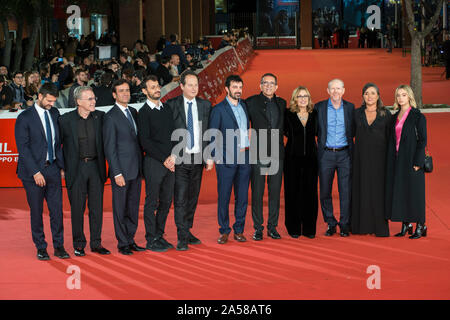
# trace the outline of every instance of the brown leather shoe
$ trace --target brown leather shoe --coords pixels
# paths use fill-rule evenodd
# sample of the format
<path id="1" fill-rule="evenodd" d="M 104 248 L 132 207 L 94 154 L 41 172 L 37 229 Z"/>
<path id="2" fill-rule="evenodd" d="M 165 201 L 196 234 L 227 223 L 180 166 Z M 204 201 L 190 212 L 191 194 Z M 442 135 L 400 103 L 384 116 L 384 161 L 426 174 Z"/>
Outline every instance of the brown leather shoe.
<path id="1" fill-rule="evenodd" d="M 246 240 L 245 236 L 241 233 L 242 234 L 234 234 L 234 240 L 235 240 L 239 242 L 245 242 Z"/>
<path id="2" fill-rule="evenodd" d="M 221 235 L 217 241 L 220 244 L 225 244 L 228 240 L 228 234 L 221 234 Z"/>

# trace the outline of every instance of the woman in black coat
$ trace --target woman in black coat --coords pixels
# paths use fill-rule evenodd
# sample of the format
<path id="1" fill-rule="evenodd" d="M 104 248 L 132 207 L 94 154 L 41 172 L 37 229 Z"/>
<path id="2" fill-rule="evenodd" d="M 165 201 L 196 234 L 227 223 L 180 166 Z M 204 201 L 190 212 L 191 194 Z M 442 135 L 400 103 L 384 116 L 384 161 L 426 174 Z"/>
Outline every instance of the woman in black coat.
<path id="1" fill-rule="evenodd" d="M 361 108 L 356 109 L 354 114 L 355 144 L 353 151 L 352 198 L 352 213 L 351 222 L 353 234 L 374 234 L 380 237 L 385 237 L 389 236 L 389 232 L 388 221 L 385 215 L 385 171 L 386 153 L 388 141 L 390 135 L 391 121 L 392 116 L 390 112 L 385 109 L 381 100 L 378 87 L 372 83 L 367 83 L 362 90 L 363 102 Z"/>
<path id="2" fill-rule="evenodd" d="M 426 120 L 422 113 L 416 108 L 416 104 L 413 93 L 410 87 L 406 85 L 400 85 L 395 92 L 395 97 L 394 110 L 399 110 L 394 114 L 391 126 L 392 133 L 388 145 L 386 169 L 386 217 L 393 221 L 403 222 L 401 232 L 395 236 L 404 236 L 408 230 L 411 234 L 412 229 L 409 225 L 412 221 L 417 223 L 416 229 L 414 235 L 410 236 L 411 239 L 417 239 L 427 235 L 427 228 L 425 225 L 425 177 L 423 168 L 425 157 L 425 149 L 427 142 L 427 137 Z"/>
<path id="3" fill-rule="evenodd" d="M 317 127 L 317 113 L 313 106 L 308 88 L 303 87 L 298 87 L 293 92 L 289 107 L 285 112 L 285 120 L 284 133 L 287 138 L 287 143 L 285 149 L 284 176 L 285 200 L 285 224 L 288 232 L 291 237 L 296 238 L 303 235 L 309 238 L 314 238 L 316 233 L 316 224 L 318 212 L 318 176 L 317 147 L 315 139 Z"/>

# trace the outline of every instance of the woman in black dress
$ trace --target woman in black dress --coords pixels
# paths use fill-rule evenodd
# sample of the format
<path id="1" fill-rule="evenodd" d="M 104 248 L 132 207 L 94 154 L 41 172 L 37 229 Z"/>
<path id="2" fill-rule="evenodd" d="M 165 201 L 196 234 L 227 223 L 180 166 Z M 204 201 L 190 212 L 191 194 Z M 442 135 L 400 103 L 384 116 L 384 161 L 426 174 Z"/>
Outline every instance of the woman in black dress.
<path id="1" fill-rule="evenodd" d="M 412 89 L 406 85 L 400 85 L 395 92 L 395 97 L 394 110 L 399 110 L 394 114 L 391 126 L 392 133 L 389 139 L 387 152 L 386 205 L 386 215 L 390 220 L 395 221 L 402 222 L 402 230 L 395 236 L 404 236 L 408 230 L 411 234 L 412 228 L 408 224 L 412 222 L 417 222 L 416 229 L 414 235 L 410 236 L 411 239 L 417 239 L 427 235 L 427 228 L 425 225 L 425 177 L 423 168 L 425 159 L 425 149 L 427 142 L 427 137 L 426 120 L 422 113 L 417 109 Z"/>
<path id="2" fill-rule="evenodd" d="M 363 102 L 361 107 L 355 110 L 354 118 L 355 138 L 355 145 L 353 151 L 352 203 L 352 210 L 351 225 L 353 234 L 375 234 L 376 236 L 385 237 L 389 236 L 388 220 L 386 218 L 384 210 L 385 208 L 385 168 L 387 144 L 390 133 L 391 113 L 385 109 L 381 100 L 378 87 L 372 83 L 367 83 L 363 88 L 362 92 Z"/>
<path id="3" fill-rule="evenodd" d="M 289 107 L 285 112 L 285 122 L 284 133 L 287 138 L 287 143 L 285 149 L 284 178 L 285 198 L 285 224 L 288 232 L 291 237 L 296 238 L 303 235 L 309 238 L 314 238 L 316 233 L 316 224 L 318 212 L 318 195 L 317 191 L 318 179 L 317 147 L 315 139 L 317 127 L 317 113 L 313 106 L 308 89 L 300 86 L 294 90 L 290 102 Z"/>

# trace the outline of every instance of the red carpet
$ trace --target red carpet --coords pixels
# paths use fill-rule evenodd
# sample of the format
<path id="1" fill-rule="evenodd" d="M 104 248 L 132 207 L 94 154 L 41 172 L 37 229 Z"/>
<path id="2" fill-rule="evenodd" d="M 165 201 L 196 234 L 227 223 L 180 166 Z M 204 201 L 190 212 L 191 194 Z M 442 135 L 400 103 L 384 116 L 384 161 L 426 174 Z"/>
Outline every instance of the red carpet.
<path id="1" fill-rule="evenodd" d="M 450 175 L 450 152 L 446 138 L 450 121 L 450 113 L 426 114 L 428 126 L 429 148 L 434 158 L 435 172 L 426 175 L 428 237 L 413 241 L 406 238 L 377 238 L 373 236 L 324 237 L 325 225 L 319 211 L 317 239 L 291 239 L 285 230 L 283 200 L 278 231 L 284 237 L 280 240 L 265 239 L 261 243 L 250 240 L 253 232 L 250 207 L 247 212 L 246 235 L 249 241 L 245 243 L 238 243 L 232 240 L 226 245 L 217 245 L 218 230 L 216 212 L 216 178 L 214 172 L 205 173 L 193 231 L 203 242 L 185 252 L 170 251 L 165 253 L 144 252 L 128 257 L 118 254 L 113 229 L 110 186 L 105 187 L 103 245 L 112 251 L 112 255 L 103 257 L 86 251 L 87 257 L 74 257 L 71 242 L 70 210 L 66 192 L 64 189 L 65 246 L 72 257 L 66 261 L 54 258 L 47 211 L 44 224 L 51 262 L 38 262 L 31 238 L 28 208 L 24 189 L 0 189 L 0 299 L 289 299 L 450 299 L 450 282 L 447 277 L 450 266 L 450 204 L 448 200 Z M 265 72 L 273 72 L 279 75 L 280 95 L 287 99 L 295 86 L 303 84 L 309 87 L 315 100 L 326 98 L 326 84 L 331 77 L 341 77 L 346 83 L 346 98 L 358 104 L 361 88 L 366 81 L 373 81 L 379 85 L 386 104 L 392 104 L 394 90 L 397 85 L 408 81 L 409 65 L 398 51 L 389 56 L 380 50 L 326 50 L 320 51 L 276 50 L 272 51 L 260 51 L 244 75 L 244 96 L 257 93 L 260 75 Z M 449 103 L 448 82 L 438 82 L 441 69 L 424 70 L 424 100 L 428 103 Z M 65 272 L 71 264 L 81 268 L 81 290 L 70 290 L 65 286 L 69 275 Z M 368 290 L 366 269 L 372 265 L 379 266 L 381 271 L 381 289 Z M 171 209 L 165 232 L 170 243 L 176 244 L 176 232 Z M 145 245 L 142 215 L 144 191 L 141 198 L 141 217 L 136 239 L 138 244 Z M 400 229 L 400 223 L 391 223 L 391 235 Z M 335 208 L 338 208 L 337 193 L 334 193 Z M 84 225 L 89 240 L 87 218 Z"/>

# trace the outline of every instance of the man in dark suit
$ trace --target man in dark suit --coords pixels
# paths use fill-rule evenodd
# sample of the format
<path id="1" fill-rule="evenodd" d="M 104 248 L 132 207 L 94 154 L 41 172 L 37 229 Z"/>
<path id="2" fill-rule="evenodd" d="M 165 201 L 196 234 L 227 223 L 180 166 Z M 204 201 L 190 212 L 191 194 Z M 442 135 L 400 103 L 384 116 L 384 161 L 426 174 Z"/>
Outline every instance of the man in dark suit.
<path id="1" fill-rule="evenodd" d="M 277 82 L 277 78 L 274 74 L 266 73 L 261 77 L 261 93 L 250 97 L 246 101 L 252 129 L 256 130 L 256 139 L 251 139 L 252 149 L 256 152 L 257 158 L 257 163 L 252 165 L 251 181 L 252 197 L 252 215 L 255 231 L 253 239 L 258 241 L 263 239 L 263 198 L 267 174 L 268 193 L 269 197 L 268 202 L 269 210 L 267 228 L 268 236 L 274 239 L 280 239 L 281 237 L 276 228 L 278 224 L 283 167 L 284 149 L 283 139 L 284 117 L 284 112 L 286 108 L 286 101 L 274 94 L 278 87 Z M 262 154 L 267 155 L 268 159 L 261 159 L 260 149 L 263 140 L 267 142 L 266 151 Z M 263 132 L 262 129 L 267 130 L 266 137 L 262 137 Z M 271 165 L 275 172 L 268 172 Z"/>
<path id="2" fill-rule="evenodd" d="M 75 89 L 74 98 L 78 108 L 61 116 L 59 120 L 63 152 L 65 163 L 65 177 L 67 190 L 71 207 L 71 215 L 74 252 L 76 256 L 85 256 L 86 238 L 84 232 L 84 215 L 87 199 L 89 211 L 90 241 L 91 251 L 104 255 L 111 252 L 101 246 L 101 237 L 103 217 L 103 198 L 104 184 L 106 180 L 106 169 L 103 145 L 103 135 L 102 131 L 104 112 L 95 110 L 96 102 L 96 97 L 91 87 L 82 86 Z"/>
<path id="3" fill-rule="evenodd" d="M 354 105 L 342 99 L 345 92 L 344 84 L 342 80 L 338 79 L 333 79 L 328 84 L 327 91 L 330 97 L 328 100 L 318 102 L 315 106 L 318 113 L 318 157 L 320 189 L 320 200 L 324 221 L 329 225 L 325 235 L 332 236 L 336 231 L 336 226 L 338 223 L 333 213 L 332 194 L 332 187 L 335 173 L 337 170 L 339 196 L 340 202 L 340 219 L 339 223 L 340 231 L 340 235 L 344 237 L 349 235 L 350 204 L 351 196 L 351 158 L 353 143 L 353 119 Z"/>
<path id="4" fill-rule="evenodd" d="M 213 148 L 212 157 L 216 162 L 216 169 L 218 185 L 218 216 L 220 236 L 218 240 L 218 244 L 225 244 L 228 240 L 228 236 L 231 231 L 229 224 L 229 203 L 232 189 L 234 186 L 235 200 L 235 222 L 233 226 L 234 234 L 234 239 L 239 242 L 243 242 L 247 240 L 243 234 L 248 201 L 248 192 L 251 168 L 249 162 L 249 150 L 250 144 L 248 135 L 249 125 L 249 118 L 246 105 L 244 101 L 240 100 L 242 93 L 243 81 L 238 75 L 231 75 L 226 79 L 225 88 L 227 94 L 226 99 L 214 107 L 211 112 L 209 124 L 209 128 L 218 130 L 219 135 L 217 135 L 211 139 Z M 212 165 L 211 160 L 207 161 L 208 167 Z"/>
<path id="5" fill-rule="evenodd" d="M 183 160 L 175 166 L 174 210 L 175 223 L 177 227 L 177 235 L 178 239 L 177 250 L 181 251 L 188 250 L 188 244 L 199 244 L 202 242 L 189 231 L 193 226 L 193 221 L 200 191 L 203 170 L 202 151 L 206 146 L 206 142 L 203 142 L 203 134 L 207 130 L 209 118 L 211 110 L 211 102 L 198 98 L 198 77 L 196 73 L 190 70 L 187 70 L 181 74 L 181 82 L 180 86 L 183 93 L 179 96 L 171 99 L 166 103 L 172 110 L 175 129 L 183 129 L 185 145 L 181 151 L 181 155 L 176 156 Z"/>
<path id="6" fill-rule="evenodd" d="M 147 100 L 140 110 L 138 117 L 139 139 L 145 154 L 144 158 L 143 171 L 145 179 L 146 192 L 146 196 L 144 208 L 144 220 L 146 232 L 147 249 L 156 252 L 164 252 L 174 247 L 163 237 L 168 214 L 172 201 L 173 196 L 175 161 L 175 156 L 171 154 L 174 143 L 171 140 L 171 136 L 174 129 L 172 110 L 166 106 L 159 100 L 161 96 L 161 88 L 155 75 L 151 75 L 144 78 L 142 90 L 147 97 Z"/>
<path id="7" fill-rule="evenodd" d="M 61 146 L 58 122 L 59 111 L 53 107 L 59 94 L 55 85 L 51 83 L 41 85 L 36 103 L 32 106 L 18 115 L 15 126 L 15 138 L 19 157 L 17 170 L 18 176 L 22 181 L 27 195 L 27 199 L 30 209 L 32 238 L 37 250 L 37 259 L 42 260 L 49 260 L 43 227 L 43 203 L 45 198 L 50 214 L 50 222 L 55 256 L 63 259 L 70 258 L 64 248 L 63 228 L 62 193 L 61 176 L 64 172 L 64 161 Z"/>
<path id="8" fill-rule="evenodd" d="M 141 192 L 141 170 L 142 154 L 138 139 L 137 116 L 137 111 L 128 105 L 130 98 L 130 87 L 126 80 L 121 79 L 114 82 L 112 88 L 113 96 L 115 100 L 115 105 L 104 115 L 103 133 L 104 147 L 105 155 L 109 165 L 109 177 L 111 181 L 113 208 L 114 225 L 116 237 L 118 241 L 118 248 L 120 253 L 126 255 L 131 255 L 135 251 L 144 251 L 145 248 L 140 247 L 135 243 L 134 239 L 138 224 L 140 194 Z"/>

